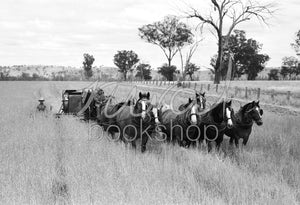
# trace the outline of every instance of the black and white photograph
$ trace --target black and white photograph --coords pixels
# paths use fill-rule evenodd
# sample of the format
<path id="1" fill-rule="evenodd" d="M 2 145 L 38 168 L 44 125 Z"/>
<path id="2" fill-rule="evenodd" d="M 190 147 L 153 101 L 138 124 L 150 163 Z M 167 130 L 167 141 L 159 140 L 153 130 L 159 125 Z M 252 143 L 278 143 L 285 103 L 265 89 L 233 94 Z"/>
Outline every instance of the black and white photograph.
<path id="1" fill-rule="evenodd" d="M 90 205 L 257 205 L 300 205 L 300 0 L 111 0 L 2 0 L 0 6 L 0 204 L 7 205 Z"/>

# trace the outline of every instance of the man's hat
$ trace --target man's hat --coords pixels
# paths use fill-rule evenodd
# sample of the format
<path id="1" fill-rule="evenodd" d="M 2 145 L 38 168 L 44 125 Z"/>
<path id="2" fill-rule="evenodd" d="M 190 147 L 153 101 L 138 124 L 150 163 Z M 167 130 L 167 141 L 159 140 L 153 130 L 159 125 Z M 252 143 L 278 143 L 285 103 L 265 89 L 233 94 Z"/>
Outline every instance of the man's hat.
<path id="1" fill-rule="evenodd" d="M 44 101 L 44 98 L 42 97 L 38 100 L 40 101 Z"/>

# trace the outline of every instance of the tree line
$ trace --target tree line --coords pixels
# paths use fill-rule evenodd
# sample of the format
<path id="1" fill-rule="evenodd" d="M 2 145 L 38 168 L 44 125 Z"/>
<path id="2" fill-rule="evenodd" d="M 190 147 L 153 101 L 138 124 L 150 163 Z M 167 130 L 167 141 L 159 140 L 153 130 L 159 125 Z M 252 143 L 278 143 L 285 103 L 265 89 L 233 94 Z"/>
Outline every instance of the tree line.
<path id="1" fill-rule="evenodd" d="M 146 42 L 159 47 L 166 59 L 166 63 L 157 68 L 158 72 L 168 80 L 173 80 L 175 75 L 180 73 L 183 79 L 188 75 L 190 80 L 193 80 L 193 74 L 201 68 L 201 67 L 192 62 L 193 55 L 198 48 L 203 37 L 199 34 L 192 32 L 197 29 L 201 31 L 204 27 L 208 27 L 217 38 L 217 53 L 211 59 L 212 72 L 214 75 L 214 82 L 218 83 L 226 77 L 229 61 L 232 61 L 232 66 L 231 79 L 239 78 L 243 75 L 247 75 L 248 80 L 254 80 L 261 71 L 265 68 L 265 64 L 271 58 L 266 54 L 260 53 L 263 45 L 254 39 L 246 37 L 246 32 L 241 30 L 236 29 L 237 26 L 252 19 L 257 19 L 264 24 L 268 24 L 267 20 L 272 17 L 276 9 L 276 5 L 272 3 L 263 4 L 253 0 L 209 0 L 211 8 L 208 12 L 192 7 L 188 7 L 184 12 L 184 18 L 195 19 L 198 23 L 198 27 L 193 29 L 181 21 L 181 18 L 174 16 L 167 16 L 162 20 L 141 26 L 138 30 L 140 38 Z M 113 61 L 123 75 L 123 79 L 127 80 L 127 73 L 137 69 L 136 77 L 140 77 L 143 79 L 150 79 L 151 65 L 140 63 L 140 60 L 135 52 L 131 50 L 122 50 L 115 54 Z M 180 55 L 181 65 L 180 71 L 172 64 L 172 60 L 176 55 Z"/>

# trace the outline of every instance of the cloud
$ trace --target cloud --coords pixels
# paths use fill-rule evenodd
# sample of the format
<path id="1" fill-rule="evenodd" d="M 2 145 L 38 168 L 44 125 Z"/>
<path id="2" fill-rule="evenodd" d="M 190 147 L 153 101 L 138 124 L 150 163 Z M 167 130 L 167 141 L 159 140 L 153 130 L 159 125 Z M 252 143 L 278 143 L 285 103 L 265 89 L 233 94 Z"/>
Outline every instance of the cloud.
<path id="1" fill-rule="evenodd" d="M 126 49 L 136 51 L 142 60 L 147 62 L 156 67 L 167 61 L 159 47 L 145 42 L 138 37 L 138 27 L 161 19 L 168 14 L 182 15 L 189 4 L 205 12 L 209 11 L 208 1 L 190 0 L 184 2 L 180 0 L 150 0 L 112 0 L 108 1 L 100 0 L 42 0 L 23 0 L 21 1 L 2 1 L 0 9 L 0 31 L 1 35 L 0 42 L 1 49 L 0 54 L 0 64 L 56 64 L 81 66 L 83 52 L 90 52 L 95 56 L 97 65 L 113 65 L 112 59 L 117 50 Z M 290 48 L 290 44 L 293 40 L 295 32 L 300 29 L 297 20 L 299 16 L 300 2 L 294 0 L 280 1 L 280 10 L 276 18 L 272 19 L 269 27 L 260 24 L 252 20 L 243 24 L 236 29 L 246 29 L 247 37 L 256 39 L 263 44 L 263 52 L 269 54 L 272 59 L 269 64 L 271 66 L 280 65 L 283 55 L 292 55 L 294 51 Z M 209 66 L 210 59 L 216 52 L 216 40 L 206 28 L 203 34 L 205 38 L 192 60 L 197 64 Z M 184 19 L 182 20 L 194 26 L 198 24 L 197 20 Z M 174 60 L 175 64 L 180 65 L 178 55 Z"/>

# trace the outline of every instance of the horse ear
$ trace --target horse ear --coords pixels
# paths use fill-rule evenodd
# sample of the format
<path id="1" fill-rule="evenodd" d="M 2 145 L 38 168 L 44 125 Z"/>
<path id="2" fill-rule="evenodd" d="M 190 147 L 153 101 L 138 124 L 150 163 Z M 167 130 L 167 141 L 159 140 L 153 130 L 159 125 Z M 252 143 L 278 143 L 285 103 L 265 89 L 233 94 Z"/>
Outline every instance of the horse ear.
<path id="1" fill-rule="evenodd" d="M 197 93 L 196 91 L 196 97 L 200 96 L 199 95 L 198 91 Z"/>
<path id="2" fill-rule="evenodd" d="M 227 105 L 230 106 L 232 105 L 232 100 L 231 100 L 227 102 Z"/>
<path id="3" fill-rule="evenodd" d="M 142 97 L 142 93 L 140 91 L 139 93 L 139 99 L 143 98 Z"/>
<path id="4" fill-rule="evenodd" d="M 259 105 L 259 99 L 256 104 L 258 107 Z"/>
<path id="5" fill-rule="evenodd" d="M 201 95 L 202 95 L 204 98 L 206 93 L 204 91 Z"/>
<path id="6" fill-rule="evenodd" d="M 150 94 L 151 93 L 147 92 L 147 97 L 148 101 L 150 98 Z"/>
<path id="7" fill-rule="evenodd" d="M 256 102 L 254 100 L 252 103 L 252 107 L 255 107 L 256 106 Z"/>
<path id="8" fill-rule="evenodd" d="M 191 97 L 190 99 L 189 97 L 189 103 L 193 102 L 192 101 Z"/>

